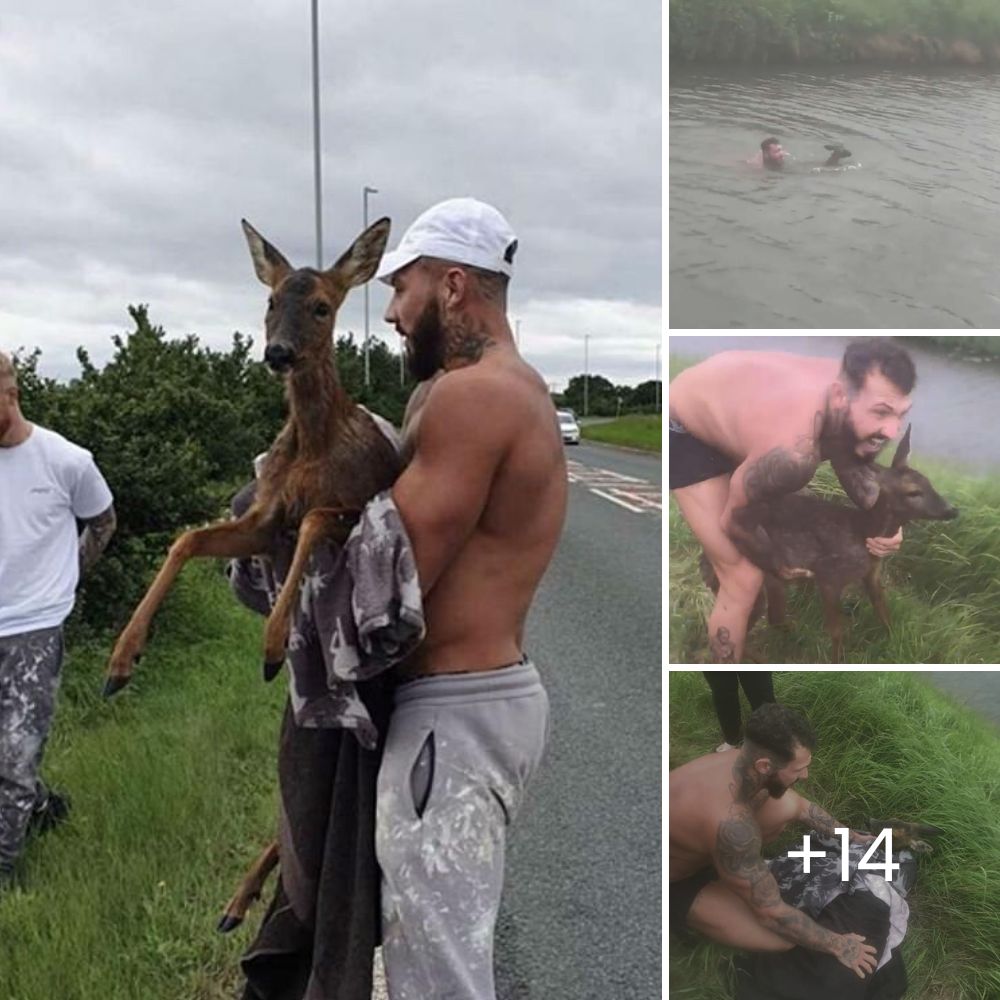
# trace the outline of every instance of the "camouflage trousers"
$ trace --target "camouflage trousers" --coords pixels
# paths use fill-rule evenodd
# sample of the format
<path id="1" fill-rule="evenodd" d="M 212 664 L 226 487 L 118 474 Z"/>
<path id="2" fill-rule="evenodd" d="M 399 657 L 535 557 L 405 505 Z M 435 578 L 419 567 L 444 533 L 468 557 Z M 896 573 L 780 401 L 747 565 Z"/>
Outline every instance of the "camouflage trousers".
<path id="1" fill-rule="evenodd" d="M 34 811 L 45 804 L 49 793 L 37 776 L 52 721 L 64 650 L 62 628 L 56 627 L 0 638 L 0 871 L 11 869 L 22 848 L 29 820 Z"/>

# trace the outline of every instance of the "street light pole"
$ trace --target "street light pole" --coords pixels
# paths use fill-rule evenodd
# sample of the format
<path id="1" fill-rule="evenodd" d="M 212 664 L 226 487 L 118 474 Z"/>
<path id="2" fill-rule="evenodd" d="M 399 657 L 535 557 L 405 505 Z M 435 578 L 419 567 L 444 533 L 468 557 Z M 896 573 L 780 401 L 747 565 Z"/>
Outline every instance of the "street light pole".
<path id="1" fill-rule="evenodd" d="M 590 335 L 585 333 L 585 361 L 584 384 L 584 416 L 589 416 L 589 343 Z"/>
<path id="2" fill-rule="evenodd" d="M 520 348 L 520 321 L 519 319 L 515 321 L 515 338 L 518 349 Z"/>
<path id="3" fill-rule="evenodd" d="M 366 389 L 370 384 L 369 333 L 369 284 L 367 281 L 364 285 L 364 381 Z M 365 185 L 363 189 L 363 231 L 368 229 L 368 195 L 378 193 L 378 189 Z"/>
<path id="4" fill-rule="evenodd" d="M 315 214 L 317 269 L 322 269 L 322 194 L 320 140 L 319 79 L 318 10 L 318 0 L 312 0 L 312 59 L 313 81 L 314 155 Z"/>
<path id="5" fill-rule="evenodd" d="M 660 414 L 660 354 L 661 346 L 659 342 L 656 345 L 655 355 L 656 357 L 655 366 L 655 412 Z"/>

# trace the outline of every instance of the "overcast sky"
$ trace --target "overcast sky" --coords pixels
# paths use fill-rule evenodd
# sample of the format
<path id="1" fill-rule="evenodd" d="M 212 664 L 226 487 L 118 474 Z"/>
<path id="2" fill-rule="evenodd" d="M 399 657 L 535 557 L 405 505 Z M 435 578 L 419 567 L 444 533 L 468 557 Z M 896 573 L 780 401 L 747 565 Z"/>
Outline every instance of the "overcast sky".
<path id="1" fill-rule="evenodd" d="M 266 292 L 255 277 L 238 220 L 244 216 L 296 265 L 315 264 L 310 0 L 175 0 L 168 5 L 140 5 L 131 0 L 37 0 L 0 19 L 0 349 L 42 348 L 41 372 L 62 379 L 78 374 L 75 349 L 83 344 L 99 366 L 112 355 L 111 336 L 131 329 L 127 305 L 148 302 L 152 319 L 174 337 L 195 333 L 208 346 L 226 348 L 235 329 L 253 336 L 259 352 Z M 443 198 L 472 194 L 500 207 L 520 239 L 509 312 L 520 324 L 522 352 L 557 389 L 583 368 L 584 334 L 590 334 L 590 370 L 630 385 L 652 378 L 661 324 L 661 39 L 659 2 L 589 3 L 584 0 L 354 0 L 320 0 L 324 263 L 334 261 L 362 229 L 362 187 L 370 184 L 369 218 L 392 217 L 391 247 L 421 210 Z M 382 321 L 389 289 L 370 284 L 370 330 L 397 348 L 396 333 Z M 337 318 L 338 332 L 363 332 L 363 293 L 352 291 Z"/>

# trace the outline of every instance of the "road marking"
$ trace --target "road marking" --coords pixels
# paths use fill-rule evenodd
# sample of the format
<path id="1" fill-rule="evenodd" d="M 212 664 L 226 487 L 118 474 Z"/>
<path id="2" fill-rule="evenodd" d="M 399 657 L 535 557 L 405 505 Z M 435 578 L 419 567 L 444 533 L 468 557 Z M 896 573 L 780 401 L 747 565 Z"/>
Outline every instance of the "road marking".
<path id="1" fill-rule="evenodd" d="M 570 483 L 579 484 L 596 496 L 636 513 L 662 512 L 662 490 L 659 485 L 632 476 L 628 476 L 611 470 L 589 466 L 571 459 L 567 464 L 568 479 Z"/>

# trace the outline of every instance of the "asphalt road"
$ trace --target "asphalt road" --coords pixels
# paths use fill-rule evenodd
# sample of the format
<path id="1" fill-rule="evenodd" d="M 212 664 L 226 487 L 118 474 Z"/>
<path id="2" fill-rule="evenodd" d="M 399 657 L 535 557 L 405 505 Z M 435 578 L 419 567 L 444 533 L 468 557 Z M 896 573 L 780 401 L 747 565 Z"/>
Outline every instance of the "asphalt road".
<path id="1" fill-rule="evenodd" d="M 541 671 L 552 703 L 551 737 L 546 757 L 509 836 L 506 888 L 498 924 L 496 951 L 498 1000 L 648 1000 L 661 997 L 661 560 L 662 514 L 660 458 L 584 444 L 567 448 L 572 482 L 568 518 L 560 548 L 541 587 L 528 624 L 526 647 Z"/>

